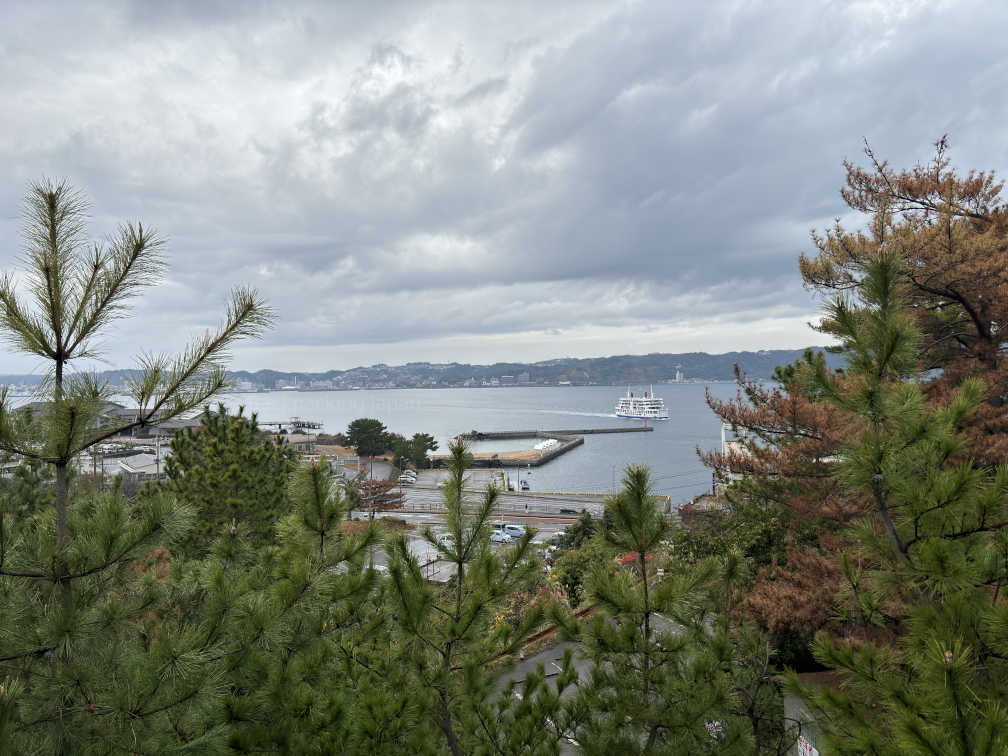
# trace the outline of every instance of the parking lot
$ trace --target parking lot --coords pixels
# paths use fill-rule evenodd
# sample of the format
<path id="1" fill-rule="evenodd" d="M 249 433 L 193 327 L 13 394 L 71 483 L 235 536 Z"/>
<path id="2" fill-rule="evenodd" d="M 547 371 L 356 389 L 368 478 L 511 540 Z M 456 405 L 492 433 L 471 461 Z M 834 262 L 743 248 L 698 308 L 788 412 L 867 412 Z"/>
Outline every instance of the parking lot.
<path id="1" fill-rule="evenodd" d="M 376 518 L 391 517 L 401 519 L 415 526 L 406 533 L 411 552 L 428 572 L 428 577 L 441 581 L 448 579 L 454 572 L 454 565 L 442 561 L 437 549 L 420 536 L 420 530 L 427 524 L 436 535 L 446 533 L 443 521 L 443 515 L 439 513 L 423 513 L 396 511 L 376 513 Z M 523 529 L 526 523 L 537 531 L 535 541 L 545 540 L 562 531 L 568 522 L 544 522 L 530 518 L 526 521 L 502 519 L 494 522 L 495 526 L 510 524 Z M 382 546 L 375 546 L 373 554 L 374 564 L 379 567 L 387 567 L 387 557 Z M 508 543 L 490 544 L 496 550 L 508 548 Z"/>

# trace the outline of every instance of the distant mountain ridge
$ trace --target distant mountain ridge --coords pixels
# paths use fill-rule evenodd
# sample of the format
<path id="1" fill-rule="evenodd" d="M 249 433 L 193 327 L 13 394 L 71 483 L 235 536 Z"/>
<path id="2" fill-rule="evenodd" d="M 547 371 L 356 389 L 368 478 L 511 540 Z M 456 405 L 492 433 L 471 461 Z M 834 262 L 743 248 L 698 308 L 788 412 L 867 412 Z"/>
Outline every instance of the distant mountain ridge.
<path id="1" fill-rule="evenodd" d="M 266 369 L 253 372 L 235 370 L 228 375 L 245 389 L 295 387 L 327 389 L 534 385 L 610 385 L 660 383 L 674 380 L 678 370 L 685 381 L 708 381 L 731 380 L 734 376 L 734 366 L 738 364 L 742 372 L 753 378 L 770 378 L 776 366 L 790 363 L 803 357 L 804 349 L 727 352 L 720 355 L 698 352 L 674 354 L 621 355 L 595 358 L 559 358 L 532 363 L 500 362 L 489 365 L 417 362 L 394 366 L 382 364 L 321 372 L 289 372 Z M 126 379 L 136 374 L 135 370 L 108 370 L 100 375 L 114 385 L 122 385 Z M 0 384 L 35 385 L 40 376 L 22 375 L 0 375 Z M 826 352 L 827 363 L 833 368 L 842 365 L 843 357 Z M 814 352 L 823 352 L 823 348 L 813 347 Z"/>

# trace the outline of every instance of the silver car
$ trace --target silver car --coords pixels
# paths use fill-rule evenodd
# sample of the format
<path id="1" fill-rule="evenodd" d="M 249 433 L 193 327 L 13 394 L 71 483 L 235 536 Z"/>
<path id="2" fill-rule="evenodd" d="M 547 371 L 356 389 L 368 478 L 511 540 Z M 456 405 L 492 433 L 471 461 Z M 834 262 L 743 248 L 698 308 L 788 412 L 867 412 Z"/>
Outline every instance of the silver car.
<path id="1" fill-rule="evenodd" d="M 525 528 L 515 524 L 505 524 L 502 529 L 503 531 L 514 539 L 518 539 L 525 535 Z"/>

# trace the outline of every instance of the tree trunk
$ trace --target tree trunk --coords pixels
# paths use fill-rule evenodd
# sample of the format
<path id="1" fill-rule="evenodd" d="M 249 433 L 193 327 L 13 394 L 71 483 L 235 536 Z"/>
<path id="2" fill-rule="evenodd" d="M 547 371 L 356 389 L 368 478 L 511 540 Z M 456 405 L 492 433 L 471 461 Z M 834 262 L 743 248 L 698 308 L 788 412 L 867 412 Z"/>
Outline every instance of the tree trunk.
<path id="1" fill-rule="evenodd" d="M 650 694 L 650 612 L 649 591 L 646 567 L 646 553 L 643 551 L 638 551 L 638 555 L 640 563 L 643 582 L 644 614 L 644 637 L 642 667 L 644 678 L 644 698 L 646 704 L 649 700 Z"/>
<path id="2" fill-rule="evenodd" d="M 447 695 L 442 689 L 439 693 L 441 704 L 441 718 L 439 724 L 448 742 L 448 744 L 453 756 L 464 756 L 455 734 L 448 705 Z"/>
<path id="3" fill-rule="evenodd" d="M 56 470 L 56 492 L 55 501 L 58 539 L 57 580 L 61 589 L 61 596 L 64 609 L 70 609 L 70 585 L 66 578 L 67 570 L 65 559 L 65 553 L 68 543 L 68 527 L 67 520 L 69 477 L 69 459 L 62 459 L 55 464 Z M 55 364 L 54 389 L 54 399 L 57 403 L 63 401 L 63 361 L 61 355 L 58 355 Z"/>

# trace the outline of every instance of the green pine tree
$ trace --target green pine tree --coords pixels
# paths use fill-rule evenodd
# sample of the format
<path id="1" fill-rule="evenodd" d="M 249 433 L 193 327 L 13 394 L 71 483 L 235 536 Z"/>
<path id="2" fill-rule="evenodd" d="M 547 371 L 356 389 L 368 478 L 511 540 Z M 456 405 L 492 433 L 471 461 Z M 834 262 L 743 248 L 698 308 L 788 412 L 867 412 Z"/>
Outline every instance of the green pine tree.
<path id="1" fill-rule="evenodd" d="M 163 487 L 179 500 L 195 508 L 199 515 L 198 524 L 182 546 L 188 554 L 201 555 L 226 527 L 240 523 L 254 546 L 261 546 L 273 541 L 276 522 L 288 513 L 290 505 L 286 488 L 298 461 L 298 455 L 286 445 L 282 436 L 274 437 L 259 431 L 255 415 L 246 418 L 241 407 L 236 415 L 230 415 L 221 404 L 214 413 L 204 407 L 198 430 L 187 429 L 175 435 L 165 467 L 168 479 Z"/>
<path id="2" fill-rule="evenodd" d="M 48 362 L 51 368 L 43 389 L 41 410 L 14 409 L 5 390 L 0 396 L 0 451 L 48 465 L 53 472 L 52 494 L 32 501 L 0 499 L 0 675 L 0 750 L 7 752 L 119 752 L 157 749 L 162 715 L 178 707 L 211 706 L 218 677 L 204 672 L 204 656 L 187 657 L 151 619 L 169 589 L 160 576 L 159 548 L 177 542 L 192 525 L 194 513 L 162 493 L 149 492 L 130 504 L 117 490 L 103 495 L 74 485 L 74 460 L 89 447 L 119 433 L 165 420 L 200 406 L 226 384 L 222 359 L 237 340 L 258 334 L 270 323 L 270 312 L 253 290 L 236 289 L 223 326 L 197 339 L 177 358 L 147 356 L 129 390 L 139 409 L 134 419 L 119 423 L 105 421 L 101 413 L 109 392 L 93 375 L 69 372 L 75 361 L 96 356 L 96 341 L 109 325 L 126 314 L 129 300 L 154 282 L 162 269 L 159 238 L 141 225 L 124 224 L 106 245 L 88 243 L 85 234 L 85 202 L 68 185 L 45 182 L 35 185 L 27 197 L 25 269 L 21 278 L 0 277 L 0 332 L 13 349 Z"/>
<path id="3" fill-rule="evenodd" d="M 843 688 L 804 688 L 792 677 L 792 686 L 819 710 L 818 723 L 836 754 L 995 754 L 1008 750 L 1008 688 L 1003 684 L 1008 677 L 1008 606 L 1000 588 L 1008 582 L 1008 467 L 981 470 L 966 456 L 960 432 L 984 396 L 980 383 L 965 379 L 948 405 L 933 409 L 914 379 L 919 335 L 904 304 L 904 280 L 898 259 L 884 255 L 860 265 L 854 300 L 839 298 L 828 305 L 822 329 L 838 338 L 848 358 L 847 382 L 836 382 L 820 369 L 815 378 L 824 395 L 860 426 L 840 455 L 837 474 L 845 492 L 864 514 L 850 532 L 866 568 L 858 571 L 847 565 L 852 613 L 879 641 L 847 644 L 821 637 L 814 648 L 821 663 L 845 673 Z"/>
<path id="4" fill-rule="evenodd" d="M 589 574 L 588 592 L 597 609 L 581 633 L 591 670 L 570 710 L 570 722 L 583 754 L 752 753 L 752 736 L 742 718 L 734 713 L 733 646 L 725 624 L 716 621 L 714 606 L 716 582 L 721 572 L 711 563 L 674 569 L 659 577 L 653 564 L 657 550 L 670 537 L 671 525 L 657 506 L 646 467 L 627 467 L 622 490 L 606 503 L 609 526 L 604 532 L 607 541 L 625 556 L 626 566 L 599 565 Z"/>
<path id="5" fill-rule="evenodd" d="M 0 477 L 0 511 L 9 512 L 18 512 L 22 515 L 32 514 L 44 508 L 51 507 L 54 493 L 52 484 L 54 478 L 51 466 L 38 460 L 16 460 L 10 453 L 0 452 L 0 462 L 15 462 L 16 466 L 11 469 L 8 475 Z"/>
<path id="6" fill-rule="evenodd" d="M 515 706 L 514 690 L 501 692 L 496 687 L 497 674 L 509 656 L 516 655 L 531 635 L 545 622 L 545 607 L 531 606 L 517 626 L 497 620 L 497 614 L 509 594 L 531 583 L 540 568 L 529 552 L 533 534 L 530 530 L 512 546 L 496 554 L 488 541 L 499 490 L 490 485 L 478 501 L 468 499 L 466 470 L 471 458 L 463 441 L 449 445 L 448 478 L 442 487 L 446 510 L 447 545 L 440 544 L 429 527 L 422 532 L 430 547 L 442 551 L 455 576 L 443 587 L 430 583 L 403 536 L 389 542 L 391 632 L 397 661 L 408 673 L 410 694 L 425 703 L 419 725 L 425 729 L 428 748 L 458 755 L 472 753 L 555 753 L 557 734 L 549 731 L 548 714 L 555 709 L 555 699 L 543 698 L 546 689 L 530 680 L 526 706 Z"/>
<path id="7" fill-rule="evenodd" d="M 230 750 L 242 752 L 323 755 L 351 750 L 358 722 L 358 689 L 341 674 L 344 642 L 373 620 L 367 614 L 374 604 L 367 599 L 376 582 L 376 573 L 363 567 L 375 535 L 370 527 L 362 536 L 347 536 L 339 529 L 347 506 L 326 459 L 300 467 L 292 476 L 289 495 L 294 510 L 277 523 L 275 545 L 265 548 L 244 538 L 219 540 L 209 561 L 195 567 L 194 584 L 201 587 L 199 613 L 177 627 L 179 634 L 200 633 L 207 627 L 219 627 L 216 636 L 203 634 L 201 653 L 216 648 L 224 664 L 223 726 Z M 254 561 L 241 551 L 249 548 L 258 555 Z M 229 618 L 218 614 L 227 607 Z"/>
<path id="8" fill-rule="evenodd" d="M 790 753 L 798 733 L 793 723 L 786 721 L 784 715 L 784 701 L 778 655 L 770 636 L 745 617 L 742 608 L 745 592 L 750 583 L 746 555 L 739 549 L 717 560 L 718 569 L 709 587 L 712 615 L 709 620 L 713 636 L 727 643 L 731 692 L 728 701 L 728 714 L 746 730 L 746 738 L 740 740 L 737 751 L 743 752 L 742 743 L 751 743 L 750 754 L 780 756 Z"/>

